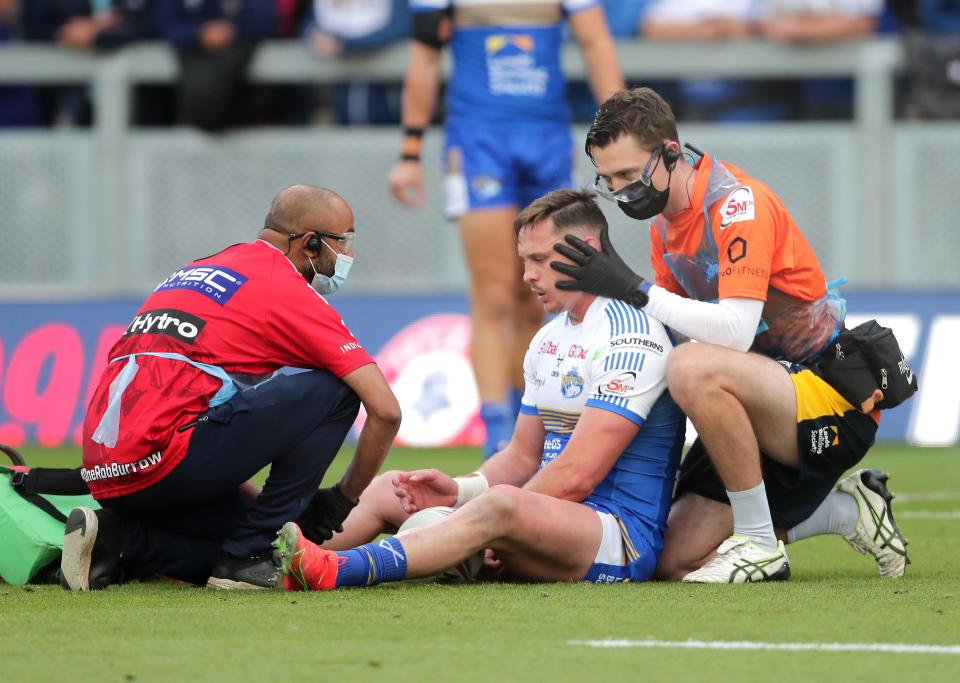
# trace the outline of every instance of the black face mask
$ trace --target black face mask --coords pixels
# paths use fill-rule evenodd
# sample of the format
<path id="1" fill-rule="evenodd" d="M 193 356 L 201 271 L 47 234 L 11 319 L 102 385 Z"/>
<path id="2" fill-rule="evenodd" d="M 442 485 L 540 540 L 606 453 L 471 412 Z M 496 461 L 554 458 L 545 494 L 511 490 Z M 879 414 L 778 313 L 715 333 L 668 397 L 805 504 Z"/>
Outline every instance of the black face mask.
<path id="1" fill-rule="evenodd" d="M 619 207 L 627 216 L 639 220 L 646 220 L 662 212 L 668 201 L 670 188 L 669 181 L 672 171 L 670 171 L 667 187 L 663 190 L 658 190 L 651 184 L 644 184 L 640 179 L 636 180 L 613 194 Z"/>
<path id="2" fill-rule="evenodd" d="M 646 220 L 662 212 L 666 205 L 669 197 L 669 185 L 676 159 L 672 159 L 673 165 L 668 165 L 668 181 L 665 190 L 659 190 L 654 187 L 650 176 L 664 157 L 666 148 L 662 145 L 659 149 L 654 152 L 644 168 L 641 177 L 633 181 L 617 191 L 611 191 L 598 174 L 594 184 L 595 190 L 602 196 L 616 202 L 620 209 L 629 217 L 639 220 Z M 648 168 L 652 163 L 654 168 L 648 173 Z"/>

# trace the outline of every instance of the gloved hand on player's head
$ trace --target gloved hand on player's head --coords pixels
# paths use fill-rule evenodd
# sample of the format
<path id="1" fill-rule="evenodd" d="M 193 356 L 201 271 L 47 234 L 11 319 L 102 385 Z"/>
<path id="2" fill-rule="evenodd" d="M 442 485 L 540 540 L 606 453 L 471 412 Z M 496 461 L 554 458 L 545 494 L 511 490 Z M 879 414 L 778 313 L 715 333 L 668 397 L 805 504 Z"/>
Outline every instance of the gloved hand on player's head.
<path id="1" fill-rule="evenodd" d="M 607 234 L 603 232 L 600 237 L 603 252 L 597 250 L 573 234 L 566 234 L 565 239 L 568 244 L 556 243 L 553 249 L 575 263 L 571 264 L 551 260 L 550 266 L 555 270 L 574 279 L 556 282 L 557 289 L 572 291 L 579 290 L 605 297 L 622 300 L 637 308 L 641 308 L 649 301 L 646 292 L 638 288 L 646 281 L 626 265 L 614 249 Z"/>
<path id="2" fill-rule="evenodd" d="M 345 496 L 340 490 L 339 484 L 332 487 L 318 489 L 312 500 L 297 521 L 304 536 L 309 540 L 318 544 L 330 539 L 334 533 L 339 533 L 343 531 L 342 523 L 357 504 Z"/>

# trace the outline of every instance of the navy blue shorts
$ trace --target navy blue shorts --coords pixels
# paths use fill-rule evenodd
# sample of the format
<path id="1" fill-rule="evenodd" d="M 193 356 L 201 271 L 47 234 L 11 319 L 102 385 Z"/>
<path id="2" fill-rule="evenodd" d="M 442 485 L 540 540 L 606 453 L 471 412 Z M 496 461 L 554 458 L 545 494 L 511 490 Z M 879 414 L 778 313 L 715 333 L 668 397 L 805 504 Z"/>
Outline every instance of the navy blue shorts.
<path id="1" fill-rule="evenodd" d="M 801 364 L 780 362 L 791 375 L 797 395 L 797 440 L 799 455 L 799 467 L 795 468 L 784 465 L 761 454 L 764 482 L 773 521 L 776 526 L 788 529 L 809 517 L 823 501 L 843 474 L 859 463 L 873 444 L 878 424 L 875 418 L 856 409 L 810 368 Z M 725 488 L 701 441 L 696 439 L 681 463 L 674 500 L 687 492 L 725 503 L 729 503 Z"/>
<path id="2" fill-rule="evenodd" d="M 216 555 L 221 549 L 243 558 L 268 551 L 277 531 L 285 522 L 297 519 L 315 494 L 330 463 L 337 454 L 357 414 L 360 402 L 354 390 L 326 370 L 282 372 L 254 387 L 241 391 L 228 401 L 207 411 L 192 435 L 186 456 L 168 475 L 146 488 L 128 495 L 101 500 L 101 504 L 119 514 L 121 529 L 121 546 L 130 576 L 160 574 L 202 584 Z M 237 488 L 268 465 L 271 469 L 256 504 L 247 505 Z"/>

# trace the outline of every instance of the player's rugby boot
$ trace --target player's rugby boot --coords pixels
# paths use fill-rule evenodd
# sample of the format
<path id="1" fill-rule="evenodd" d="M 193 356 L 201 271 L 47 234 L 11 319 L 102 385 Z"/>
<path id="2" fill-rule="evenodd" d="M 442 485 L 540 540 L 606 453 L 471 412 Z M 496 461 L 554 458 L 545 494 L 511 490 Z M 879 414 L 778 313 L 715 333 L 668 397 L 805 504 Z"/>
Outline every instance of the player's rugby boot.
<path id="1" fill-rule="evenodd" d="M 717 555 L 700 568 L 683 577 L 683 582 L 706 583 L 739 583 L 787 580 L 790 575 L 789 563 L 782 541 L 778 542 L 778 549 L 773 553 L 763 550 L 748 538 L 741 536 L 731 536 L 719 546 Z"/>
<path id="2" fill-rule="evenodd" d="M 115 518 L 111 512 L 103 509 L 95 510 L 85 507 L 77 507 L 70 512 L 65 527 L 60 579 L 61 586 L 66 590 L 82 591 L 105 589 L 108 585 L 122 583 L 124 574 L 120 558 L 119 532 Z"/>
<path id="3" fill-rule="evenodd" d="M 281 567 L 284 588 L 289 591 L 318 590 L 328 590 L 335 587 L 338 570 L 345 560 L 335 552 L 323 549 L 305 537 L 296 522 L 286 522 L 278 534 L 274 544 Z"/>
<path id="4" fill-rule="evenodd" d="M 876 559 L 881 577 L 899 577 L 904 574 L 906 564 L 910 563 L 906 549 L 907 541 L 901 534 L 894 520 L 891 504 L 894 495 L 887 489 L 886 482 L 890 476 L 876 469 L 868 468 L 859 470 L 838 482 L 836 488 L 854 497 L 859 507 L 859 516 L 855 529 L 842 537 L 856 550 L 862 554 L 868 552 Z"/>
<path id="5" fill-rule="evenodd" d="M 215 561 L 206 584 L 207 588 L 220 589 L 267 589 L 280 588 L 280 567 L 272 551 L 248 558 L 237 557 L 221 550 Z"/>

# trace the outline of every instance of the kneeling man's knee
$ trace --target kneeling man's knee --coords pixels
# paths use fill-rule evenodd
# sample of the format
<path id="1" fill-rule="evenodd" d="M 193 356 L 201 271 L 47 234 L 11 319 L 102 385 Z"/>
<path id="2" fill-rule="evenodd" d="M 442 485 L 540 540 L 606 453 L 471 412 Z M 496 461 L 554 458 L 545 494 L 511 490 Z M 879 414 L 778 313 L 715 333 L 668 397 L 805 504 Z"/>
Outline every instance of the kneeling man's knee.
<path id="1" fill-rule="evenodd" d="M 710 367 L 704 363 L 696 343 L 687 343 L 679 346 L 671 351 L 667 358 L 666 369 L 666 376 L 670 392 L 674 399 L 682 405 L 686 397 L 701 388 L 706 380 Z"/>

